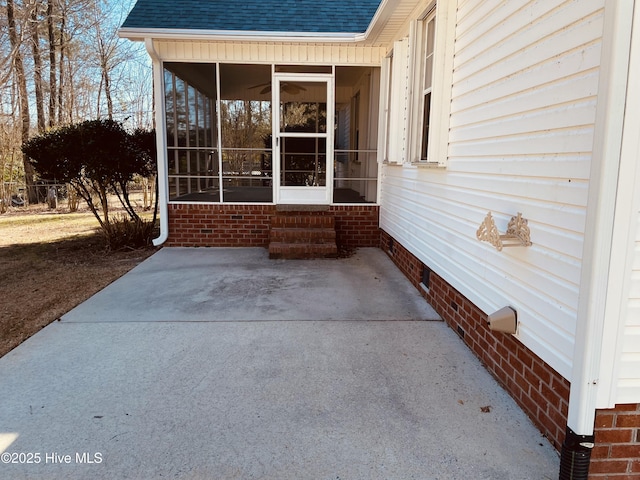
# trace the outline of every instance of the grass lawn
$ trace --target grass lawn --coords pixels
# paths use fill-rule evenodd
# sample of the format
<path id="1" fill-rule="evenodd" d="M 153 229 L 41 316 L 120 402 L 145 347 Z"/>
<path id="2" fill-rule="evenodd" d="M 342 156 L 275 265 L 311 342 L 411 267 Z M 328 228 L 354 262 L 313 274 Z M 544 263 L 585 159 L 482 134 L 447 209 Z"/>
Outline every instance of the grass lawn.
<path id="1" fill-rule="evenodd" d="M 90 212 L 67 213 L 62 209 L 51 211 L 44 205 L 35 205 L 23 208 L 15 208 L 0 216 L 0 357 L 29 337 L 128 271 L 157 250 L 153 248 L 112 252 L 106 252 L 98 228 L 98 222 Z"/>

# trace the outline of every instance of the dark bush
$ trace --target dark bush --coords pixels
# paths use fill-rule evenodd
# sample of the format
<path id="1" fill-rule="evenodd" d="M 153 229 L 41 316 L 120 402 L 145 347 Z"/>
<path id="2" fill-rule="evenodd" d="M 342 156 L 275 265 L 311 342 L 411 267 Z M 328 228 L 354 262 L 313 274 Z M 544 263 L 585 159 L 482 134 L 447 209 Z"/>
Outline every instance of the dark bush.
<path id="1" fill-rule="evenodd" d="M 110 220 L 109 224 L 102 227 L 101 233 L 109 250 L 115 251 L 127 248 L 134 249 L 148 246 L 155 235 L 155 225 L 153 220 L 133 219 L 123 215 L 115 216 Z"/>
<path id="2" fill-rule="evenodd" d="M 33 138 L 23 144 L 22 151 L 30 158 L 35 169 L 41 177 L 69 184 L 87 204 L 101 226 L 109 248 L 118 249 L 120 244 L 135 247 L 149 244 L 157 211 L 155 207 L 153 221 L 147 223 L 141 219 L 131 203 L 129 195 L 129 184 L 136 175 L 148 178 L 155 174 L 156 149 L 154 131 L 138 130 L 128 133 L 120 123 L 110 120 L 91 120 L 53 130 Z M 127 215 L 119 219 L 110 217 L 108 195 L 116 195 Z M 122 240 L 115 240 L 117 235 L 123 235 Z"/>

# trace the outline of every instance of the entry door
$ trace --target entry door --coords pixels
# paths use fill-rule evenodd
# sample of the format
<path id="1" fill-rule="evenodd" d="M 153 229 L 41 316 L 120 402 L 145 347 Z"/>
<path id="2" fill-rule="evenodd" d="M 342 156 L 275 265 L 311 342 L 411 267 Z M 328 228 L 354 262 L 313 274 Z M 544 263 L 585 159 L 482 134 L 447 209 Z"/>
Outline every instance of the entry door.
<path id="1" fill-rule="evenodd" d="M 334 122 L 333 77 L 329 75 L 291 74 L 275 74 L 274 75 L 274 109 L 273 136 L 275 140 L 274 170 L 277 204 L 330 204 L 332 196 L 333 174 L 333 126 Z"/>

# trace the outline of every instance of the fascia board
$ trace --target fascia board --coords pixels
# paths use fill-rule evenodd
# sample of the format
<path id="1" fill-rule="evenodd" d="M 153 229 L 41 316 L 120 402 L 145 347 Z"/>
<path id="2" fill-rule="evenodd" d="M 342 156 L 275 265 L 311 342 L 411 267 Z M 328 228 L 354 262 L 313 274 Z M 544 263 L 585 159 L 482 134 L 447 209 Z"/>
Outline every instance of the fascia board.
<path id="1" fill-rule="evenodd" d="M 320 42 L 353 43 L 362 41 L 367 37 L 362 33 L 329 33 L 307 32 L 280 32 L 246 31 L 199 30 L 181 29 L 127 28 L 125 27 L 118 30 L 119 37 L 142 41 L 148 38 L 158 39 L 226 41 L 252 41 L 256 40 L 274 42 Z"/>
<path id="2" fill-rule="evenodd" d="M 363 35 L 363 41 L 370 37 L 374 33 L 380 31 L 384 26 L 391 16 L 399 0 L 382 0 L 371 21 L 367 29 Z"/>

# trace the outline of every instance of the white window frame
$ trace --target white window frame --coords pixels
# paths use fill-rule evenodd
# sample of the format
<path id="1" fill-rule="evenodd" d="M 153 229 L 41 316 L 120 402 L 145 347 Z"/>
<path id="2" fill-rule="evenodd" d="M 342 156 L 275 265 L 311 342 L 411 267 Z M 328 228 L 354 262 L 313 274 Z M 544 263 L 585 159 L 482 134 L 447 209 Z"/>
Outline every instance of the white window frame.
<path id="1" fill-rule="evenodd" d="M 414 96 L 411 100 L 413 108 L 411 121 L 410 161 L 412 165 L 446 167 L 448 156 L 448 138 L 453 76 L 453 66 L 456 14 L 455 2 L 440 2 L 440 8 L 437 8 L 436 3 L 431 4 L 418 19 L 413 27 L 415 48 L 413 54 L 416 66 L 412 80 Z M 425 88 L 425 71 L 426 27 L 431 20 L 435 21 L 434 43 L 433 47 L 431 81 L 430 88 Z M 427 153 L 427 159 L 422 158 L 423 134 L 424 97 L 426 93 L 431 93 Z"/>
<path id="2" fill-rule="evenodd" d="M 388 134 L 390 114 L 390 100 L 391 96 L 390 89 L 392 75 L 391 71 L 393 59 L 393 52 L 390 52 L 388 56 L 382 59 L 381 71 L 380 94 L 378 132 L 379 132 L 378 139 L 378 163 L 388 163 Z"/>
<path id="3" fill-rule="evenodd" d="M 409 39 L 405 37 L 395 42 L 392 52 L 383 60 L 383 73 L 384 83 L 381 87 L 382 94 L 381 99 L 381 109 L 384 113 L 380 127 L 383 139 L 380 145 L 384 163 L 400 165 L 408 161 L 408 129 L 409 125 L 408 116 L 410 88 L 409 75 L 410 60 Z"/>
<path id="4" fill-rule="evenodd" d="M 417 138 L 418 144 L 418 151 L 417 160 L 421 162 L 429 162 L 429 150 L 431 131 L 427 126 L 426 139 L 425 136 L 425 120 L 429 126 L 431 123 L 431 107 L 433 99 L 433 85 L 435 65 L 434 61 L 436 33 L 436 12 L 434 10 L 427 14 L 425 18 L 418 23 L 419 27 L 416 32 L 419 37 L 417 52 L 420 63 L 415 63 L 419 65 L 418 76 L 418 84 L 415 90 L 417 98 L 416 109 L 419 115 L 417 123 L 419 127 Z M 426 153 L 424 156 L 425 150 L 426 145 Z M 428 112 L 424 111 L 428 108 Z"/>

